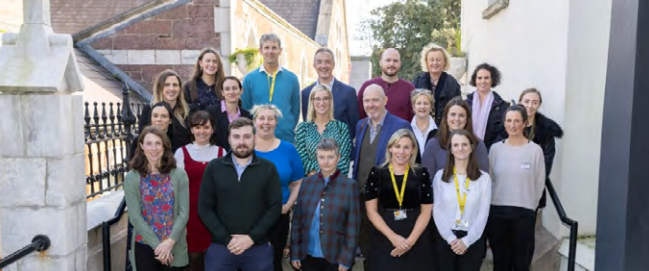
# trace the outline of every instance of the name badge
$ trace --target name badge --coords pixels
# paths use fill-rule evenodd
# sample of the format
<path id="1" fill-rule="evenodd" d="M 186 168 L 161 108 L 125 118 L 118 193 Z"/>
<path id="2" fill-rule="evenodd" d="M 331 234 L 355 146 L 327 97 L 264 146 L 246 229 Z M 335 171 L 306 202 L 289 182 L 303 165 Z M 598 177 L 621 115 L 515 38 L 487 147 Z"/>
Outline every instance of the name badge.
<path id="1" fill-rule="evenodd" d="M 396 210 L 398 211 L 394 211 L 394 214 L 395 220 L 402 220 L 407 218 L 406 211 L 404 210 Z"/>
<path id="2" fill-rule="evenodd" d="M 522 163 L 521 165 L 521 169 L 529 169 L 531 168 L 531 164 L 529 163 Z"/>
<path id="3" fill-rule="evenodd" d="M 464 219 L 464 220 L 459 219 L 454 222 L 456 222 L 456 226 L 459 227 L 463 227 L 467 228 L 469 227 L 469 223 L 468 220 Z"/>

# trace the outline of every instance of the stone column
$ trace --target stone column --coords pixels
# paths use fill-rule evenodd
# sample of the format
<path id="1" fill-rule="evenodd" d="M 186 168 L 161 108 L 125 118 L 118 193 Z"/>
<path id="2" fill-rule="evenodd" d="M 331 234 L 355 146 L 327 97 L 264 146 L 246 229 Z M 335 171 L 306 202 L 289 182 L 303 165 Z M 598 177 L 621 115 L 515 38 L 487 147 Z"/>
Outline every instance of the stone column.
<path id="1" fill-rule="evenodd" d="M 72 36 L 53 33 L 50 20 L 49 0 L 23 0 L 24 21 L 19 34 L 5 34 L 0 52 L 0 123 L 0 229 L 0 257 L 5 257 L 28 244 L 35 235 L 42 234 L 49 236 L 52 244 L 50 249 L 40 254 L 32 254 L 8 267 L 4 271 L 53 270 L 86 270 L 86 245 L 87 241 L 84 165 L 84 141 L 82 113 L 82 97 L 70 95 L 83 88 L 73 49 Z"/>

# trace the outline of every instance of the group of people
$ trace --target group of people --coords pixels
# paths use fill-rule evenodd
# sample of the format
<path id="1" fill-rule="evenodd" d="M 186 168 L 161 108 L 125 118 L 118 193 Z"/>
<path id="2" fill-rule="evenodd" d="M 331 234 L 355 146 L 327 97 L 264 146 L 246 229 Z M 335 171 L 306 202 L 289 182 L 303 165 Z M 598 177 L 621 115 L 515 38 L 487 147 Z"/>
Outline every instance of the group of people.
<path id="1" fill-rule="evenodd" d="M 529 270 L 534 250 L 534 235 L 537 212 L 545 206 L 544 187 L 550 172 L 555 150 L 554 139 L 563 135 L 558 124 L 538 112 L 542 100 L 540 91 L 532 88 L 522 92 L 517 105 L 510 105 L 493 90 L 500 82 L 500 71 L 487 63 L 479 65 L 471 75 L 470 83 L 477 89 L 463 101 L 458 81 L 447 73 L 450 57 L 443 48 L 433 44 L 423 49 L 421 55 L 422 73 L 411 82 L 398 77 L 401 66 L 400 55 L 396 49 L 386 49 L 380 57 L 381 76 L 365 82 L 358 91 L 333 77 L 335 58 L 330 48 L 320 48 L 315 52 L 313 66 L 319 76 L 316 82 L 302 90 L 294 73 L 279 65 L 282 43 L 276 34 L 263 34 L 258 46 L 264 64 L 246 75 L 242 82 L 236 77 L 224 75 L 221 57 L 214 49 L 206 49 L 199 55 L 192 78 L 183 85 L 179 75 L 171 70 L 163 71 L 154 82 L 152 104 L 144 107 L 139 120 L 140 134 L 131 145 L 130 170 L 125 178 L 124 189 L 131 224 L 130 261 L 133 270 L 282 271 L 282 258 L 287 256 L 295 270 L 351 270 L 359 254 L 364 257 L 364 271 L 395 270 L 480 270 L 488 243 L 494 255 L 494 271 Z"/>

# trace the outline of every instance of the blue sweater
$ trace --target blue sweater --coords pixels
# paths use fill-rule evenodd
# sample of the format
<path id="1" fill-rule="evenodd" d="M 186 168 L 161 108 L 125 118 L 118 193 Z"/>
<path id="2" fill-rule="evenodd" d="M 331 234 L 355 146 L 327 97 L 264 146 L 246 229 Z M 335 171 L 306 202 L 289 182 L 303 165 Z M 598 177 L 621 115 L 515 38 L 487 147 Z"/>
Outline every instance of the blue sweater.
<path id="1" fill-rule="evenodd" d="M 295 147 L 291 144 L 281 140 L 279 146 L 275 149 L 267 152 L 263 152 L 255 150 L 255 154 L 260 157 L 270 161 L 275 165 L 280 178 L 282 194 L 282 204 L 284 204 L 288 201 L 290 194 L 289 184 L 293 182 L 301 179 L 305 176 L 302 161 Z"/>
<path id="2" fill-rule="evenodd" d="M 279 119 L 275 134 L 277 138 L 291 143 L 295 143 L 295 128 L 299 119 L 300 109 L 300 88 L 298 78 L 294 73 L 282 68 L 278 70 L 275 81 L 274 92 L 272 102 L 270 102 L 270 88 L 273 79 L 271 74 L 270 80 L 262 65 L 260 69 L 253 70 L 245 76 L 243 83 L 243 92 L 241 96 L 242 106 L 243 109 L 250 111 L 254 105 L 265 104 L 274 104 L 282 113 L 283 117 Z"/>

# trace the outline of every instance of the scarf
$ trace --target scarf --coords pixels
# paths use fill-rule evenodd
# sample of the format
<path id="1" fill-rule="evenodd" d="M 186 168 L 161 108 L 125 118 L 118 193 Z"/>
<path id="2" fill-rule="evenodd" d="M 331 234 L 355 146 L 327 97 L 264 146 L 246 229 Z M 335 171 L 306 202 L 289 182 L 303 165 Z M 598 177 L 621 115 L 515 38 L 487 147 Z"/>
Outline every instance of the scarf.
<path id="1" fill-rule="evenodd" d="M 472 124 L 474 132 L 481 140 L 484 140 L 488 119 L 494 98 L 493 91 L 490 91 L 485 98 L 484 102 L 481 106 L 480 97 L 476 90 L 473 95 L 472 111 L 473 119 L 472 118 L 473 123 Z"/>

